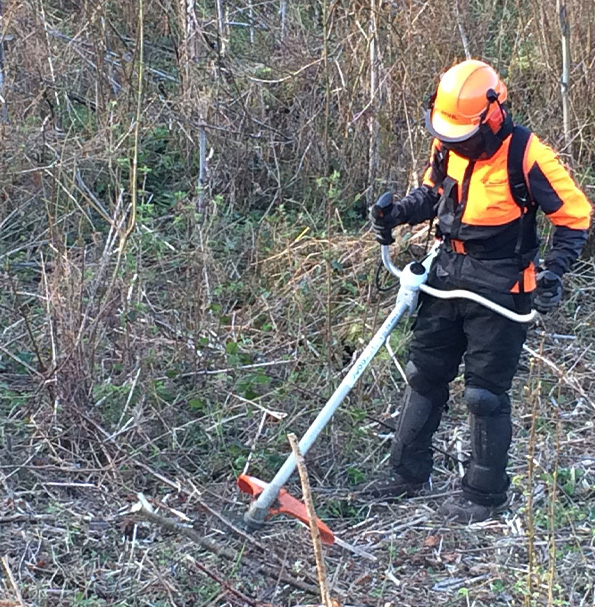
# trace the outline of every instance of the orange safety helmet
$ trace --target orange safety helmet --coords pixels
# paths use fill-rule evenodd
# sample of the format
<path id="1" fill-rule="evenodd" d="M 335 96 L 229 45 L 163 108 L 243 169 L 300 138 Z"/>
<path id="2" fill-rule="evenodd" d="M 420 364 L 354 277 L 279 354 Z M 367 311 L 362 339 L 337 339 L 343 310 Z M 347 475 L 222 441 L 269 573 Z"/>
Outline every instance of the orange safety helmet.
<path id="1" fill-rule="evenodd" d="M 448 143 L 454 143 L 464 141 L 476 134 L 482 124 L 487 124 L 493 132 L 497 132 L 504 118 L 504 113 L 500 104 L 507 100 L 507 88 L 493 68 L 484 62 L 476 60 L 466 60 L 449 69 L 442 77 L 431 105 L 426 114 L 426 127 L 434 137 Z"/>

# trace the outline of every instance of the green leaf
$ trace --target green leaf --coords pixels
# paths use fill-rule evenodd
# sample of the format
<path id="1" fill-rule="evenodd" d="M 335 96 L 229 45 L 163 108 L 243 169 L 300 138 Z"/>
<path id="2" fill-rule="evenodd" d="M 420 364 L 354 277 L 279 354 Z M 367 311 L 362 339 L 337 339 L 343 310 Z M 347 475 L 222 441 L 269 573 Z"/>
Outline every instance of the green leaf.
<path id="1" fill-rule="evenodd" d="M 348 477 L 353 484 L 357 484 L 361 483 L 366 479 L 365 475 L 362 471 L 355 467 L 350 467 L 347 471 Z"/>
<path id="2" fill-rule="evenodd" d="M 265 385 L 269 385 L 271 381 L 271 377 L 268 376 L 263 373 L 260 373 L 251 377 L 254 384 Z"/>
<path id="3" fill-rule="evenodd" d="M 244 397 L 249 400 L 252 400 L 258 397 L 258 394 L 253 390 L 251 386 L 248 386 L 244 392 Z"/>
<path id="4" fill-rule="evenodd" d="M 205 405 L 204 401 L 201 399 L 197 398 L 193 398 L 188 401 L 188 405 L 192 411 L 200 411 L 204 409 Z"/>

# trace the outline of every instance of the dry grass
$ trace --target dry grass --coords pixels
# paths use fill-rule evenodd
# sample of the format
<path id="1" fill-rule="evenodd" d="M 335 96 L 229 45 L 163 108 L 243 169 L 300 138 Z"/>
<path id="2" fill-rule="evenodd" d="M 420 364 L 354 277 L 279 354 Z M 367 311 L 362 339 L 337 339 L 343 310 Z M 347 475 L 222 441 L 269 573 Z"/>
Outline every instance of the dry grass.
<path id="1" fill-rule="evenodd" d="M 239 352 L 209 347 L 209 363 L 170 378 L 153 376 L 150 365 L 124 383 L 117 413 L 108 427 L 100 405 L 78 412 L 69 425 L 63 416 L 53 423 L 42 410 L 16 404 L 28 393 L 14 389 L 12 407 L 5 416 L 3 477 L 6 491 L 0 522 L 11 569 L 27 604 L 59 605 L 244 604 L 225 584 L 257 603 L 285 604 L 307 600 L 293 584 L 278 581 L 282 574 L 315 588 L 315 572 L 307 531 L 286 520 L 274 520 L 254 542 L 237 533 L 212 511 L 232 521 L 240 518 L 246 504 L 232 484 L 252 449 L 250 471 L 266 479 L 273 475 L 279 456 L 288 453 L 287 430 L 303 431 L 342 374 L 360 340 L 347 329 L 360 325 L 356 335 L 369 336 L 378 303 L 375 296 L 364 310 L 367 282 L 350 298 L 343 295 L 344 283 L 371 272 L 377 249 L 366 239 L 335 239 L 332 249 L 343 268 L 333 281 L 333 300 L 342 305 L 335 330 L 337 344 L 333 378 L 326 377 L 324 311 L 325 298 L 304 297 L 299 289 L 279 289 L 279 297 L 236 308 L 216 337 L 218 343 L 239 343 Z M 352 490 L 358 479 L 375 477 L 385 466 L 388 443 L 378 438 L 386 433 L 364 415 L 385 419 L 402 383 L 386 356 L 376 360 L 362 382 L 358 398 L 351 398 L 307 458 L 319 512 L 351 550 L 337 546 L 326 550 L 333 597 L 349 604 L 454 604 L 519 604 L 528 591 L 528 564 L 531 562 L 531 605 L 547 604 L 548 588 L 555 599 L 585 605 L 591 602 L 593 491 L 593 396 L 592 308 L 579 302 L 581 284 L 588 284 L 593 264 L 583 264 L 571 278 L 574 289 L 565 309 L 533 329 L 527 345 L 540 356 L 525 355 L 514 389 L 515 442 L 510 456 L 514 498 L 511 511 L 499 520 L 466 528 L 447 525 L 434 513 L 438 501 L 457 491 L 457 470 L 451 461 L 438 454 L 432 493 L 411 500 L 392 503 L 365 500 Z M 312 293 L 323 289 L 326 243 L 305 239 L 291 247 L 292 271 L 272 251 L 261 267 L 284 269 L 283 279 L 276 271 L 266 272 L 271 287 L 308 282 Z M 180 531 L 141 521 L 129 512 L 140 490 L 172 521 L 192 521 L 192 529 L 215 546 L 198 545 Z M 161 323 L 154 323 L 150 342 L 161 360 L 180 361 L 180 348 L 189 352 L 187 334 L 181 344 L 168 329 L 175 313 L 153 308 Z M 453 389 L 453 406 L 437 437 L 437 446 L 454 453 L 458 436 L 466 450 L 466 418 L 458 400 L 462 386 Z M 127 329 L 130 343 L 145 342 L 150 315 L 142 315 Z M 256 328 L 254 319 L 274 319 L 275 329 Z M 534 448 L 533 478 L 529 478 L 527 454 Z M 193 559 L 219 577 L 214 579 L 196 568 Z M 258 370 L 262 373 L 249 386 L 241 381 Z M 262 564 L 269 564 L 270 575 L 253 572 Z M 135 378 L 138 397 L 128 403 Z M 385 298 L 378 313 L 383 316 L 391 298 Z M 556 542 L 554 577 L 549 574 Z M 258 351 L 258 358 L 240 358 Z M 534 446 L 529 445 L 534 424 Z M 287 314 L 274 311 L 279 304 Z"/>

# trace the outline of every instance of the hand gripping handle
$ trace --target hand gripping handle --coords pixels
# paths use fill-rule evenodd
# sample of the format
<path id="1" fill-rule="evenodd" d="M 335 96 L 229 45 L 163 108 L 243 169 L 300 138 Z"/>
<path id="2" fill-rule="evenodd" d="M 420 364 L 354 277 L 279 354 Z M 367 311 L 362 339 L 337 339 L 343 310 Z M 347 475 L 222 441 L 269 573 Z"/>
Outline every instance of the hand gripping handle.
<path id="1" fill-rule="evenodd" d="M 394 206 L 393 201 L 393 192 L 387 191 L 378 199 L 374 205 L 377 216 L 382 217 L 389 216 L 392 212 Z M 395 242 L 394 238 L 392 235 L 392 228 L 388 228 L 382 231 L 378 240 L 386 243 L 391 244 Z"/>

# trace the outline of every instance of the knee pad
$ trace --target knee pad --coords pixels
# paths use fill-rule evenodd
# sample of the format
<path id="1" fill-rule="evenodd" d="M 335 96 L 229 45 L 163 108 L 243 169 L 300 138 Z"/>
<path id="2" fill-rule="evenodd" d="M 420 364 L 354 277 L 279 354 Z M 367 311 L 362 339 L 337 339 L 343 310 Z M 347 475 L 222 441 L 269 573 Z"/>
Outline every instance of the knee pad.
<path id="1" fill-rule="evenodd" d="M 432 403 L 441 405 L 447 403 L 449 396 L 448 383 L 440 383 L 421 372 L 419 370 L 413 361 L 409 360 L 405 367 L 405 374 L 412 390 L 429 399 Z"/>
<path id="2" fill-rule="evenodd" d="M 507 393 L 497 394 L 483 388 L 471 387 L 466 387 L 464 394 L 465 401 L 471 414 L 481 417 L 493 416 L 500 414 L 507 414 L 511 412 L 510 400 Z"/>

